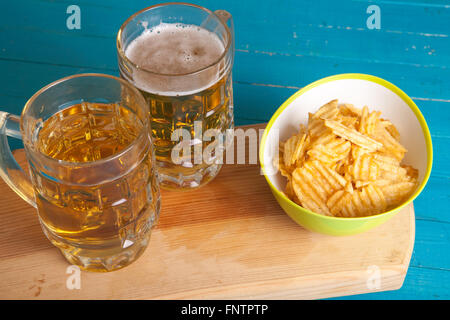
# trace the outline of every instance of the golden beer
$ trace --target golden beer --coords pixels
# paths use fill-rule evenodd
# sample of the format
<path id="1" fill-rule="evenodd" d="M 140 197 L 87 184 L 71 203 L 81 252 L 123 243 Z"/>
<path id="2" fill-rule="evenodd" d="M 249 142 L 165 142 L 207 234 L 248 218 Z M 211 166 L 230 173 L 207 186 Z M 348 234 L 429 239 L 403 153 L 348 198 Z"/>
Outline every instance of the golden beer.
<path id="1" fill-rule="evenodd" d="M 218 17 L 206 9 L 194 5 L 184 4 L 164 4 L 151 7 L 136 14 L 125 22 L 118 35 L 119 64 L 121 76 L 130 82 L 142 93 L 150 108 L 151 129 L 161 186 L 173 189 L 189 189 L 204 185 L 217 175 L 223 162 L 222 152 L 209 154 L 207 160 L 205 154 L 200 155 L 201 161 L 197 161 L 199 152 L 206 149 L 212 143 L 220 145 L 223 151 L 230 142 L 226 129 L 234 129 L 232 77 L 231 73 L 233 53 L 232 40 L 232 32 Z M 173 150 L 182 140 L 173 136 L 178 129 L 183 129 L 190 133 L 189 143 L 191 151 L 187 156 L 183 154 L 181 163 L 174 162 Z M 224 141 L 219 141 L 214 137 L 209 141 L 201 136 L 209 129 L 216 130 Z M 168 20 L 193 21 L 198 20 L 198 24 L 186 24 L 179 22 L 164 22 L 166 16 Z M 200 132 L 193 129 L 200 128 Z M 154 15 L 159 15 L 157 20 Z"/>
<path id="2" fill-rule="evenodd" d="M 159 191 L 153 167 L 150 143 L 135 156 L 137 163 L 129 167 L 121 167 L 121 161 L 108 163 L 94 170 L 89 168 L 89 164 L 94 162 L 98 164 L 126 150 L 137 138 L 142 130 L 143 124 L 133 112 L 117 103 L 112 104 L 94 103 L 81 103 L 69 107 L 53 115 L 43 123 L 37 141 L 37 149 L 44 155 L 73 165 L 59 168 L 57 177 L 49 177 L 31 165 L 31 171 L 35 194 L 36 203 L 44 231 L 53 244 L 61 249 L 70 262 L 94 271 L 109 271 L 125 266 L 141 254 L 149 241 L 151 227 L 155 224 L 159 210 Z"/>
<path id="3" fill-rule="evenodd" d="M 231 75 L 229 73 L 210 87 L 197 93 L 181 96 L 163 96 L 140 90 L 150 107 L 151 117 L 151 128 L 153 139 L 155 155 L 158 162 L 159 173 L 165 187 L 174 188 L 181 188 L 197 187 L 210 181 L 219 171 L 221 164 L 195 163 L 195 143 L 191 147 L 190 158 L 184 160 L 181 166 L 172 163 L 172 150 L 180 141 L 173 141 L 171 137 L 174 131 L 181 128 L 189 131 L 194 142 L 202 144 L 202 150 L 215 141 L 203 141 L 195 140 L 197 134 L 194 130 L 195 122 L 200 120 L 203 133 L 210 129 L 216 129 L 225 135 L 227 129 L 233 129 L 233 107 L 232 96 Z"/>

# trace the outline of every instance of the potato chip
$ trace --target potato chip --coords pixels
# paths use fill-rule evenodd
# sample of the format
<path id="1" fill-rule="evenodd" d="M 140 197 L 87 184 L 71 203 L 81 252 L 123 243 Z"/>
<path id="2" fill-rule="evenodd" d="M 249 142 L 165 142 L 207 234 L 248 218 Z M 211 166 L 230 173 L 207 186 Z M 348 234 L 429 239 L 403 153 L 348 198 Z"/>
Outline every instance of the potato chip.
<path id="1" fill-rule="evenodd" d="M 375 153 L 373 156 L 375 163 L 377 163 L 380 169 L 380 176 L 382 179 L 397 180 L 402 179 L 406 176 L 407 172 L 406 168 L 401 167 L 399 162 L 394 158 Z"/>
<path id="2" fill-rule="evenodd" d="M 348 193 L 353 194 L 353 190 L 354 192 L 352 181 L 347 181 L 347 183 L 345 187 L 344 186 L 344 190 Z"/>
<path id="3" fill-rule="evenodd" d="M 311 142 L 310 147 L 311 148 L 313 148 L 318 145 L 322 145 L 327 144 L 335 140 L 337 137 L 331 130 L 327 129 L 319 135 L 316 139 Z"/>
<path id="4" fill-rule="evenodd" d="M 378 187 L 382 187 L 392 184 L 393 180 L 386 179 L 380 178 L 375 181 L 371 183 L 374 183 L 372 184 Z M 367 182 L 368 185 L 371 182 Z"/>
<path id="5" fill-rule="evenodd" d="M 340 118 L 340 122 L 345 126 L 352 129 L 356 129 L 356 125 L 358 124 L 358 118 L 354 117 L 346 116 L 341 116 Z"/>
<path id="6" fill-rule="evenodd" d="M 399 205 L 412 194 L 417 186 L 418 170 L 408 165 L 402 165 L 401 162 L 407 150 L 400 144 L 400 136 L 394 125 L 388 120 L 381 118 L 381 113 L 377 111 L 370 112 L 367 106 L 359 109 L 350 104 L 339 104 L 336 99 L 322 106 L 315 114 L 309 113 L 307 126 L 301 125 L 299 131 L 284 142 L 280 143 L 279 156 L 274 159 L 274 164 L 287 179 L 285 193 L 288 198 L 307 209 L 320 214 L 341 217 L 358 217 L 378 214 Z"/>
<path id="7" fill-rule="evenodd" d="M 307 153 L 311 159 L 318 160 L 329 164 L 337 162 L 346 158 L 351 150 L 351 144 L 347 141 L 339 138 L 335 138 L 325 144 L 317 144 L 311 149 Z"/>
<path id="8" fill-rule="evenodd" d="M 412 166 L 406 165 L 402 165 L 402 169 L 403 167 L 406 171 L 407 178 L 412 179 L 410 180 L 416 181 L 418 178 L 418 173 L 419 173 L 417 169 L 413 168 Z"/>
<path id="9" fill-rule="evenodd" d="M 319 161 L 313 160 L 313 161 L 305 163 L 305 166 L 313 170 L 317 171 L 320 175 L 317 175 L 323 178 L 323 180 L 336 190 L 345 187 L 347 181 L 344 177 L 340 175 L 335 171 L 329 168 L 325 165 Z"/>
<path id="10" fill-rule="evenodd" d="M 361 109 L 356 108 L 353 104 L 342 104 L 340 107 L 340 111 L 342 115 L 347 116 L 354 116 L 358 118 L 361 117 L 361 113 L 362 113 Z"/>
<path id="11" fill-rule="evenodd" d="M 293 163 L 292 161 L 294 152 L 298 142 L 299 138 L 297 135 L 294 135 L 288 139 L 284 144 L 284 152 L 283 156 L 284 164 L 286 167 L 290 167 Z"/>
<path id="12" fill-rule="evenodd" d="M 363 134 L 367 134 L 366 133 L 365 127 L 366 129 L 369 113 L 369 111 L 367 106 L 364 106 L 361 112 L 358 131 Z"/>
<path id="13" fill-rule="evenodd" d="M 294 180 L 292 182 L 292 186 L 295 193 L 304 208 L 305 207 L 307 209 L 317 213 L 327 215 L 331 215 L 330 211 L 318 194 L 316 190 L 313 189 L 314 183 L 312 185 L 306 181 L 302 181 L 298 179 L 296 171 L 294 171 L 293 176 Z"/>
<path id="14" fill-rule="evenodd" d="M 370 154 L 363 154 L 356 157 L 352 165 L 348 166 L 348 171 L 351 176 L 357 181 L 373 181 L 377 179 L 380 175 L 380 170 L 378 165 Z"/>
<path id="15" fill-rule="evenodd" d="M 284 165 L 280 165 L 278 169 L 280 170 L 281 175 L 289 179 L 291 178 L 291 174 L 290 171 L 287 170 Z"/>
<path id="16" fill-rule="evenodd" d="M 364 112 L 363 110 L 363 116 L 366 115 L 366 117 L 365 118 L 361 118 L 359 126 L 359 132 L 366 135 L 370 136 L 374 134 L 378 124 L 381 113 L 379 112 L 374 111 L 370 113 L 368 113 L 368 111 Z M 365 110 L 369 110 L 366 106 L 362 109 Z"/>
<path id="17" fill-rule="evenodd" d="M 342 213 L 343 208 L 350 200 L 351 195 L 343 190 L 338 190 L 328 199 L 327 204 L 328 208 L 329 208 L 331 213 L 335 216 L 340 216 Z"/>
<path id="18" fill-rule="evenodd" d="M 304 124 L 300 124 L 299 129 L 299 134 L 305 134 L 307 130 L 306 126 Z"/>
<path id="19" fill-rule="evenodd" d="M 309 170 L 305 167 L 301 168 L 297 168 L 293 173 L 293 179 L 296 183 L 303 184 L 308 184 L 311 186 L 310 195 L 313 199 L 313 200 L 319 204 L 325 203 L 329 195 L 327 188 L 324 184 L 318 183 L 315 182 L 315 178 L 312 172 L 308 171 Z"/>
<path id="20" fill-rule="evenodd" d="M 287 197 L 291 199 L 298 204 L 302 204 L 301 203 L 297 197 L 292 186 L 292 181 L 290 180 L 289 179 L 286 185 L 285 192 L 285 193 Z"/>
<path id="21" fill-rule="evenodd" d="M 384 186 L 382 190 L 383 190 L 383 194 L 385 195 L 386 199 L 388 205 L 392 205 L 401 202 L 408 196 L 413 192 L 416 187 L 416 183 L 415 182 L 407 181 L 404 181 Z"/>
<path id="22" fill-rule="evenodd" d="M 338 122 L 331 120 L 325 120 L 325 126 L 332 129 L 333 133 L 357 145 L 370 151 L 375 151 L 382 148 L 383 144 L 365 135 L 364 135 L 353 129 L 348 128 Z"/>
<path id="23" fill-rule="evenodd" d="M 380 189 L 370 184 L 358 191 L 344 195 L 347 200 L 343 205 L 341 211 L 341 216 L 348 217 L 365 216 L 379 213 L 383 212 L 386 208 L 386 201 L 383 194 Z"/>
<path id="24" fill-rule="evenodd" d="M 308 131 L 309 136 L 313 139 L 314 139 L 321 136 L 325 133 L 328 133 L 332 131 L 326 127 L 323 119 L 313 119 L 311 113 L 310 116 L 307 129 Z"/>
<path id="25" fill-rule="evenodd" d="M 376 213 L 380 213 L 382 212 L 386 209 L 387 205 L 385 197 L 382 191 L 376 186 L 372 184 L 370 184 L 365 188 L 367 191 L 372 204 L 372 208 L 378 212 Z"/>
<path id="26" fill-rule="evenodd" d="M 396 141 L 400 141 L 400 135 L 397 129 L 389 120 L 381 119 L 379 123 L 379 125 L 383 126 L 386 130 Z"/>
<path id="27" fill-rule="evenodd" d="M 313 116 L 313 118 L 318 119 L 318 118 L 327 119 L 332 119 L 336 116 L 337 116 L 339 112 L 338 105 L 338 101 L 337 99 L 331 101 L 319 108 L 319 109 Z"/>
<path id="28" fill-rule="evenodd" d="M 344 179 L 345 177 L 345 169 L 347 165 L 347 161 L 348 157 L 346 159 L 340 160 L 335 163 L 335 164 L 330 167 L 332 169 L 341 175 L 344 175 Z"/>
<path id="29" fill-rule="evenodd" d="M 297 162 L 302 161 L 306 148 L 308 142 L 305 140 L 307 140 L 307 136 L 304 132 L 297 140 L 297 144 L 292 155 L 292 157 L 290 162 L 291 164 L 295 164 Z"/>
<path id="30" fill-rule="evenodd" d="M 407 150 L 394 138 L 391 135 L 383 126 L 379 125 L 372 136 L 374 139 L 384 144 L 383 145 L 382 151 L 390 154 L 394 156 L 397 160 L 401 161 L 403 158 Z"/>
<path id="31" fill-rule="evenodd" d="M 351 160 L 354 161 L 359 157 L 369 152 L 368 150 L 360 147 L 356 145 L 352 145 L 351 150 Z"/>

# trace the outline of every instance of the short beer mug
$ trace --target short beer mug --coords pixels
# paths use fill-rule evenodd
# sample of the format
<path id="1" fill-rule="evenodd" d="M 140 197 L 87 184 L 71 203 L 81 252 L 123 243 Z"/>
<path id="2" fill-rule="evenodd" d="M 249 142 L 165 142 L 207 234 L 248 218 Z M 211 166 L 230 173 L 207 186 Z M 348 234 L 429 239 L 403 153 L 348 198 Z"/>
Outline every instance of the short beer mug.
<path id="1" fill-rule="evenodd" d="M 25 200 L 37 209 L 43 231 L 50 241 L 59 248 L 68 261 L 84 270 L 97 271 L 111 271 L 128 265 L 141 255 L 149 242 L 151 230 L 157 221 L 160 208 L 159 182 L 155 173 L 154 157 L 149 129 L 148 107 L 140 93 L 126 81 L 113 76 L 97 74 L 81 74 L 67 77 L 48 85 L 33 95 L 27 103 L 20 118 L 0 111 L 0 169 L 2 178 Z M 22 138 L 28 163 L 31 180 L 13 158 L 8 145 L 7 136 Z"/>
<path id="2" fill-rule="evenodd" d="M 121 76 L 138 88 L 143 95 L 150 109 L 151 128 L 161 186 L 166 188 L 186 190 L 204 185 L 217 175 L 223 163 L 223 152 L 231 142 L 232 130 L 234 128 L 233 113 L 232 69 L 234 52 L 233 27 L 231 16 L 227 11 L 219 10 L 214 12 L 199 6 L 183 3 L 168 3 L 156 5 L 142 10 L 127 19 L 118 32 L 117 41 L 119 68 Z M 219 133 L 205 138 L 207 132 Z"/>

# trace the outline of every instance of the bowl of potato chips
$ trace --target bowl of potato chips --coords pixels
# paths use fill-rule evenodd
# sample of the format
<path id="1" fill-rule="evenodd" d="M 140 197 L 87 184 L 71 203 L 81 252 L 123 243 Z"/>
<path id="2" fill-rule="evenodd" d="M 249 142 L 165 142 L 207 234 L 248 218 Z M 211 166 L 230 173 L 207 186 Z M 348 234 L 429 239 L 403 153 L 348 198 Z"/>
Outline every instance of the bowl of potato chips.
<path id="1" fill-rule="evenodd" d="M 319 80 L 301 89 L 280 106 L 269 122 L 261 140 L 259 157 L 262 170 L 274 196 L 284 211 L 298 224 L 312 231 L 332 235 L 351 235 L 366 231 L 385 222 L 414 200 L 424 188 L 430 175 L 432 166 L 432 143 L 428 126 L 418 107 L 402 90 L 385 80 L 374 76 L 362 74 L 341 74 Z"/>

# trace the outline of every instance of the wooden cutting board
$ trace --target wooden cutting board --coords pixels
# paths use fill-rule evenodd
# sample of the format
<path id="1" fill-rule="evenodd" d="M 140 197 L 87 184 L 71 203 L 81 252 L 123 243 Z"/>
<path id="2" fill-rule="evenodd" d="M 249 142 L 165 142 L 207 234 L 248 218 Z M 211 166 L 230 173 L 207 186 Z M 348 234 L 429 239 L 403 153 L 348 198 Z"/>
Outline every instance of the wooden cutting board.
<path id="1" fill-rule="evenodd" d="M 160 220 L 153 232 L 149 247 L 137 261 L 123 269 L 109 273 L 80 272 L 80 289 L 68 289 L 67 283 L 72 274 L 69 265 L 57 249 L 50 244 L 41 230 L 35 209 L 22 200 L 1 180 L 0 185 L 0 299 L 312 299 L 397 289 L 401 287 L 406 274 L 414 245 L 415 221 L 412 204 L 383 225 L 360 235 L 341 237 L 328 236 L 310 232 L 297 225 L 279 207 L 257 165 L 225 165 L 214 181 L 199 190 L 185 192 L 163 191 Z M 24 154 L 22 150 L 14 154 L 20 163 L 25 163 Z"/>

